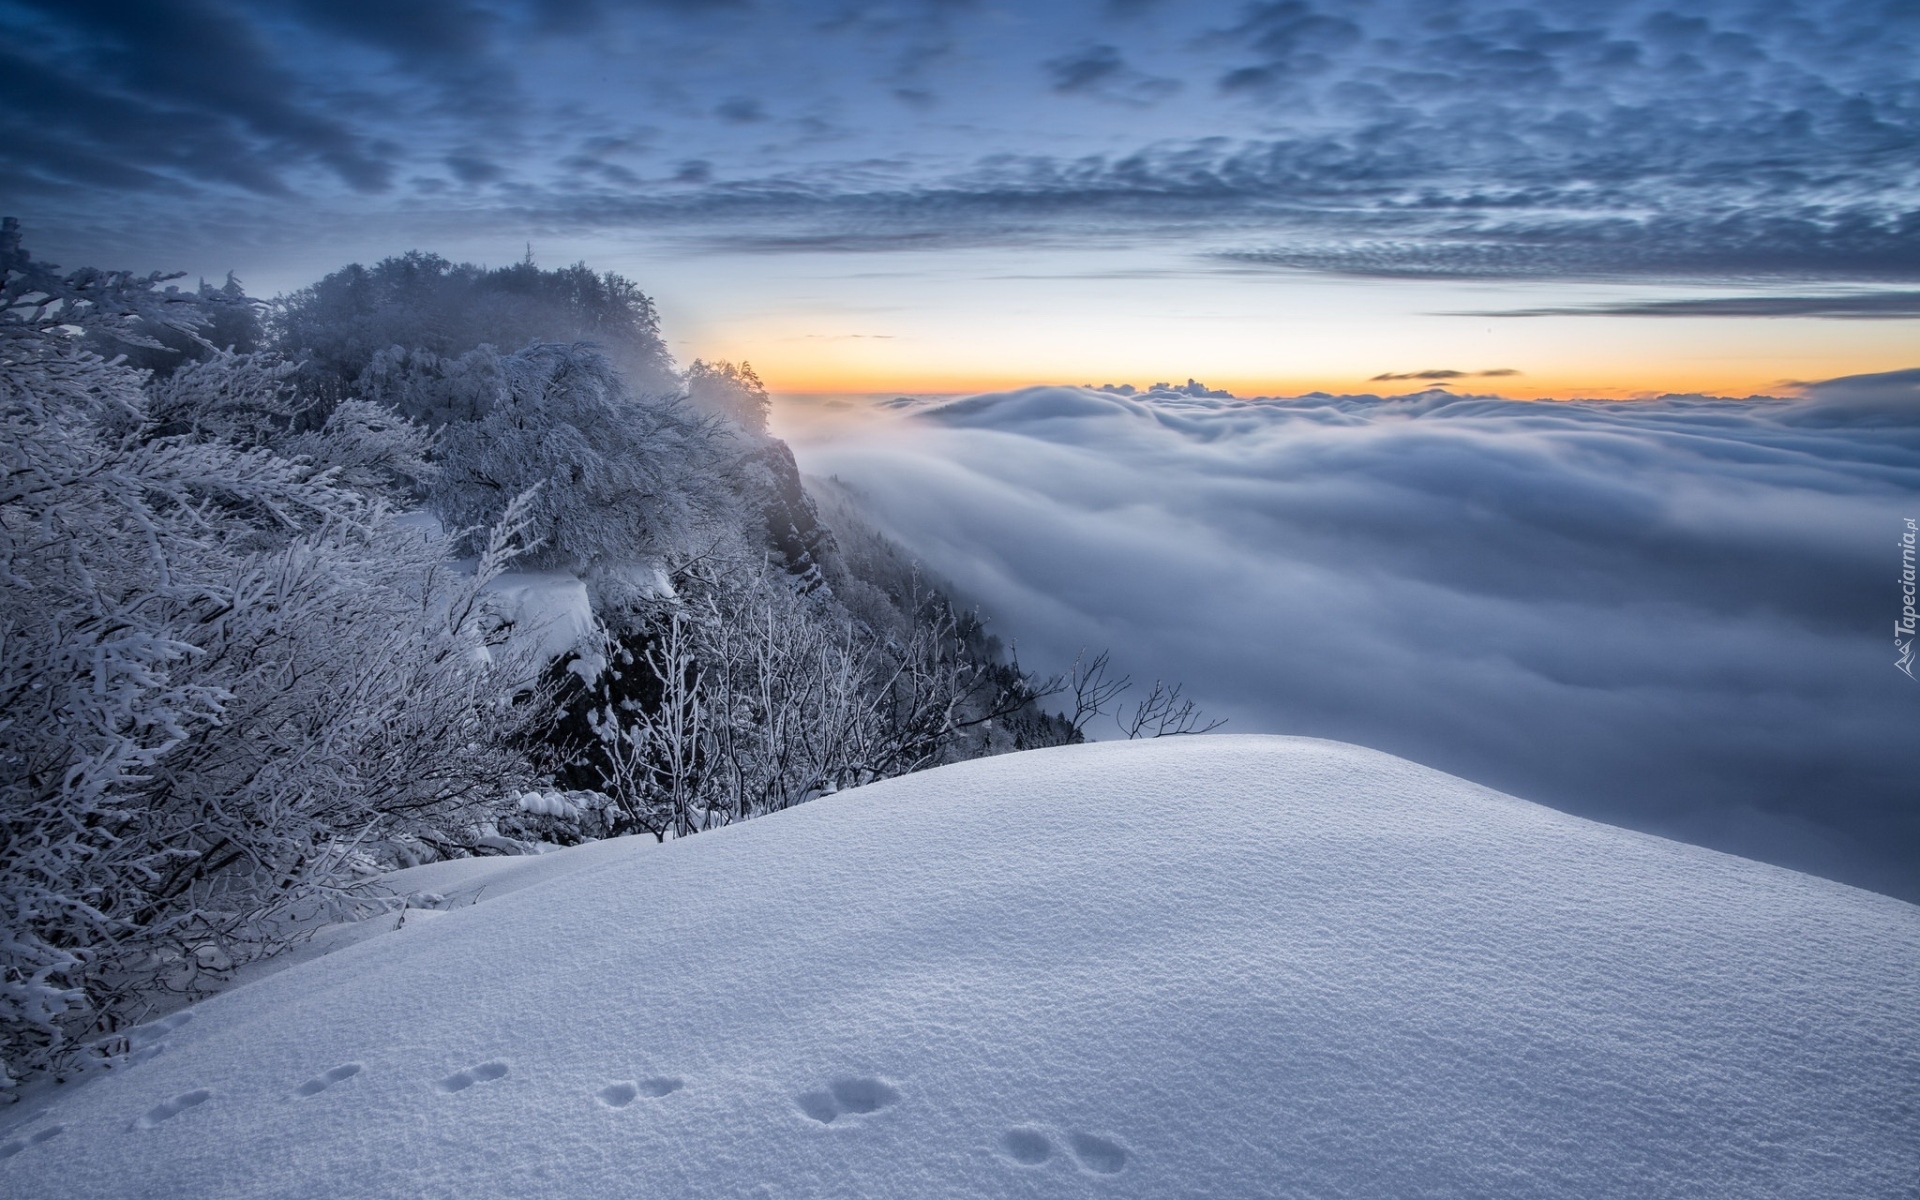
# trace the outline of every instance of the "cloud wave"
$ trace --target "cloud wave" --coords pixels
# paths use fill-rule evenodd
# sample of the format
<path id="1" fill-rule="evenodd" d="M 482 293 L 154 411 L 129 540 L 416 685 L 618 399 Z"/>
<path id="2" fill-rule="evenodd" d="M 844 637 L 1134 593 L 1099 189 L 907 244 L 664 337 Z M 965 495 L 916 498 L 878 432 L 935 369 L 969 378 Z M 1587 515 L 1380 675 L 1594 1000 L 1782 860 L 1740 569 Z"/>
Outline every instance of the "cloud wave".
<path id="1" fill-rule="evenodd" d="M 948 403 L 882 427 L 801 445 L 803 463 L 855 485 L 894 534 L 998 617 L 1029 663 L 1059 666 L 1084 645 L 1109 645 L 1134 675 L 1177 677 L 1240 730 L 1316 734 L 1384 748 L 1541 802 L 1920 899 L 1920 747 L 1912 740 L 1920 689 L 1893 669 L 1900 528 L 1920 511 L 1920 371 L 1833 381 L 1796 400 L 1671 397 L 1651 402 L 1522 402 L 1445 394 L 1241 400 L 1042 387 Z"/>

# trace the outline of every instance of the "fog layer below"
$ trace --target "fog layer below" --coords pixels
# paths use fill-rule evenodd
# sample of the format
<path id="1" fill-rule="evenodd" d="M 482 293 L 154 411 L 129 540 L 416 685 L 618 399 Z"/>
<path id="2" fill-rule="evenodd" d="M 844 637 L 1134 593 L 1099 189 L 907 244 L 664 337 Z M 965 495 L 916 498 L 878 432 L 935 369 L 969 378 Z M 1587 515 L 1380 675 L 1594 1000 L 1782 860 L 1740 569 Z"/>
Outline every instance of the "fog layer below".
<path id="1" fill-rule="evenodd" d="M 1920 512 L 1920 426 L 1913 371 L 1820 384 L 1806 399 L 1540 403 L 1446 395 L 1248 400 L 1162 393 L 1136 398 L 1080 388 L 1039 388 L 909 409 L 900 419 L 818 428 L 796 448 L 805 469 L 849 483 L 891 534 L 991 613 L 1028 663 L 1050 669 L 1103 645 L 1136 677 L 1177 679 L 1236 731 L 1313 734 L 1376 746 L 1566 810 L 1808 870 L 1909 898 L 1920 897 L 1920 824 L 1910 803 L 1920 776 L 1920 687 L 1894 668 L 1904 530 Z"/>

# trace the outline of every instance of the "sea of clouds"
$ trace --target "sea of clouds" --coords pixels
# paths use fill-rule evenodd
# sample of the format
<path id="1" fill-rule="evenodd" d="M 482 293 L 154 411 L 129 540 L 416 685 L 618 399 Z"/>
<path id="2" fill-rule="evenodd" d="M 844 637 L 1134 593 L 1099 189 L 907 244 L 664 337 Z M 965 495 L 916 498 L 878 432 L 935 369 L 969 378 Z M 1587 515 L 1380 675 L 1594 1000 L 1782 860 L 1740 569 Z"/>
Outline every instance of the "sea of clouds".
<path id="1" fill-rule="evenodd" d="M 1920 684 L 1895 668 L 1901 532 L 1920 512 L 1920 370 L 1829 381 L 1794 399 L 1673 397 L 1641 402 L 1530 402 L 1446 394 L 1255 399 L 1049 387 L 908 407 L 889 419 L 812 432 L 796 446 L 807 469 L 851 484 L 883 527 L 989 614 L 1029 667 L 1060 669 L 1084 647 L 1107 647 L 1134 678 L 1179 680 L 1232 730 L 1317 735 L 1380 748 L 1546 804 L 1920 900 Z"/>

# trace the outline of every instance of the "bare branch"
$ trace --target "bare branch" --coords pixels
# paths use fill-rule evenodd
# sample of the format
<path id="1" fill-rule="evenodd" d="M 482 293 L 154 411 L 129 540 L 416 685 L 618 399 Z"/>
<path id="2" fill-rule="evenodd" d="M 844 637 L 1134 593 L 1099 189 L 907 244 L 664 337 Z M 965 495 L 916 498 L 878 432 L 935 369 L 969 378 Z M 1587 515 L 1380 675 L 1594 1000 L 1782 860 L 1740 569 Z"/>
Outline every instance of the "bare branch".
<path id="1" fill-rule="evenodd" d="M 1224 718 L 1203 722 L 1202 714 L 1193 700 L 1182 697 L 1183 685 L 1177 684 L 1169 686 L 1157 679 L 1146 698 L 1135 705 L 1131 713 L 1123 717 L 1116 712 L 1116 720 L 1127 739 L 1152 738 L 1206 733 L 1225 725 Z"/>

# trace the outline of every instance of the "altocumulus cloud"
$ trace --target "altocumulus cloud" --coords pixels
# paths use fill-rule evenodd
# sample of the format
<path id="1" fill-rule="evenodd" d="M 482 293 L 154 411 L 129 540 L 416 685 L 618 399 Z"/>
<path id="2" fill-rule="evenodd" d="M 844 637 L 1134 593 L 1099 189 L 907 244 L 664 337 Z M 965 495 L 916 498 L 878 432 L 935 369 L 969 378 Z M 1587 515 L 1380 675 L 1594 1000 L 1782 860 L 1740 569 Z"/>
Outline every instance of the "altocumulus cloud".
<path id="1" fill-rule="evenodd" d="M 1920 280 L 1920 7 L 1907 0 L 1534 0 L 1202 0 L 1180 5 L 1083 0 L 1010 8 L 949 0 L 779 5 L 766 0 L 433 0 L 397 5 L 358 0 L 153 0 L 82 5 L 13 0 L 0 12 L 0 202 L 70 246 L 68 229 L 122 230 L 125 240 L 183 235 L 303 240 L 385 216 L 416 229 L 688 230 L 750 250 L 890 249 L 1104 236 L 1187 237 L 1222 270 L 1307 270 L 1394 277 Z"/>
<path id="2" fill-rule="evenodd" d="M 880 427 L 801 447 L 805 464 L 854 485 L 897 537 L 1000 618 L 1030 664 L 1060 667 L 1083 646 L 1112 646 L 1134 676 L 1178 678 L 1237 729 L 1313 734 L 1377 746 L 1547 804 L 1920 899 L 1920 749 L 1912 737 L 1920 689 L 1892 668 L 1899 529 L 1920 511 L 1920 372 L 1819 384 L 1800 399 L 1523 402 L 1445 394 L 1234 400 L 1041 388 L 952 402 Z"/>

